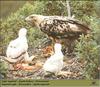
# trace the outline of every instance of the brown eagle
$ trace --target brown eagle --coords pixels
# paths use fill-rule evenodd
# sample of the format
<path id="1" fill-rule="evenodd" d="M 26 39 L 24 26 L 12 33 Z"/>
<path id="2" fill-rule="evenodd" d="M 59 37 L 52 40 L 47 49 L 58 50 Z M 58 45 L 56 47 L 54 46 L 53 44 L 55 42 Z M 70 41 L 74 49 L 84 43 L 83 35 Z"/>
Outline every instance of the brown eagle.
<path id="1" fill-rule="evenodd" d="M 72 41 L 74 41 L 82 34 L 86 34 L 90 33 L 90 28 L 89 28 L 85 25 L 82 23 L 81 23 L 77 20 L 70 18 L 69 18 L 65 16 L 66 17 L 58 16 L 46 16 L 33 14 L 31 15 L 30 15 L 24 19 L 30 24 L 30 25 L 35 26 L 41 30 L 43 32 L 48 35 L 48 36 L 53 38 L 55 42 L 60 42 L 58 41 L 64 40 L 64 41 L 69 43 L 65 43 L 67 46 L 70 51 L 71 47 L 70 49 Z"/>

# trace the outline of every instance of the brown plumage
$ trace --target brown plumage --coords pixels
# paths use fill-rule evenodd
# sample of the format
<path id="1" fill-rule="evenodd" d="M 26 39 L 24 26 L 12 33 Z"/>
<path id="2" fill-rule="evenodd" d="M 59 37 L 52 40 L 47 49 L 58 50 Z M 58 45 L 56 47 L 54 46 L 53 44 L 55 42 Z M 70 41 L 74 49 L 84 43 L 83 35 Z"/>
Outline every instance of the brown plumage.
<path id="1" fill-rule="evenodd" d="M 38 15 L 32 14 L 34 15 L 29 15 L 25 20 L 30 24 L 33 26 L 35 26 L 39 28 L 39 29 L 50 37 L 51 37 L 57 42 L 59 41 L 57 40 L 65 39 L 69 39 L 67 40 L 72 41 L 76 39 L 82 34 L 86 34 L 90 33 L 90 29 L 85 25 L 82 23 L 81 23 L 78 21 L 77 20 L 66 17 L 56 16 L 46 16 Z"/>

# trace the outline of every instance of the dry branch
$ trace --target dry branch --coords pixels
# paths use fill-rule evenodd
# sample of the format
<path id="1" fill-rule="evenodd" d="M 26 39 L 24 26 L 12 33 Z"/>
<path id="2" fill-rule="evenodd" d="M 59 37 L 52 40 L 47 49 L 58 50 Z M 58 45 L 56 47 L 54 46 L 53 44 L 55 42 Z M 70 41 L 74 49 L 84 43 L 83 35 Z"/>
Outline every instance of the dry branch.
<path id="1" fill-rule="evenodd" d="M 8 58 L 4 56 L 0 56 L 0 59 L 5 61 L 11 64 L 17 63 L 22 60 L 23 60 L 24 57 L 22 56 L 17 59 Z"/>

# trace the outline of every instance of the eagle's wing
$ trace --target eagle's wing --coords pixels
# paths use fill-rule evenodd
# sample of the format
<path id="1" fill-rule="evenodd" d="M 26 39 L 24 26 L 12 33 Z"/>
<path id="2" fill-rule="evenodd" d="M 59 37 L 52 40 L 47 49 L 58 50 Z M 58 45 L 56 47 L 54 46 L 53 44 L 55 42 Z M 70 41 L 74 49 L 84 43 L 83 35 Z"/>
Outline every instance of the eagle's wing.
<path id="1" fill-rule="evenodd" d="M 48 35 L 50 36 L 59 37 L 65 37 L 79 35 L 83 33 L 85 34 L 89 32 L 87 31 L 90 31 L 90 29 L 82 24 L 75 20 L 69 19 L 67 19 L 63 18 L 65 19 L 59 18 L 45 18 L 44 20 L 40 25 L 40 27 L 41 31 L 42 31 Z"/>

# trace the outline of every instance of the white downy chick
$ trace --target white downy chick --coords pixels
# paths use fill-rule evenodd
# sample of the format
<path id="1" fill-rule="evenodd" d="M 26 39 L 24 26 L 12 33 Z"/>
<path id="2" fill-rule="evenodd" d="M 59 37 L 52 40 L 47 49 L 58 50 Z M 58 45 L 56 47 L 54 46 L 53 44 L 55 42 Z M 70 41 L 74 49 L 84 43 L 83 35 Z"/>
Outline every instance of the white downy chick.
<path id="1" fill-rule="evenodd" d="M 49 58 L 47 60 L 44 64 L 43 67 L 44 71 L 46 71 L 57 74 L 59 72 L 60 72 L 63 67 L 63 58 L 64 56 L 61 50 L 62 46 L 61 48 L 61 44 L 57 43 L 56 43 L 54 47 L 55 52 L 54 55 L 53 55 Z"/>
<path id="2" fill-rule="evenodd" d="M 6 54 L 8 59 L 9 58 L 16 59 L 20 57 L 20 56 L 26 54 L 28 47 L 26 35 L 27 34 L 27 30 L 25 28 L 21 28 L 19 31 L 18 36 L 18 38 L 14 40 L 11 41 L 8 46 L 7 49 Z M 27 56 L 27 57 L 28 57 L 29 56 Z M 25 56 L 26 56 L 26 55 L 25 55 Z"/>

